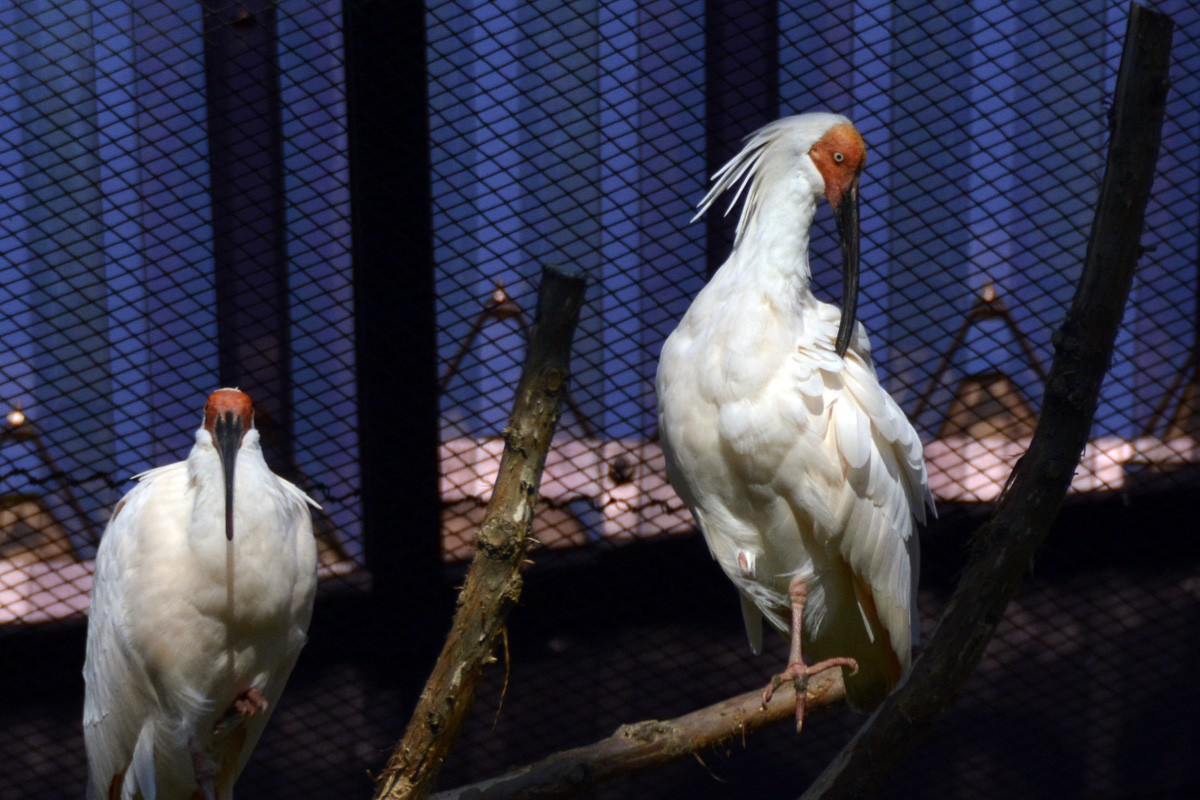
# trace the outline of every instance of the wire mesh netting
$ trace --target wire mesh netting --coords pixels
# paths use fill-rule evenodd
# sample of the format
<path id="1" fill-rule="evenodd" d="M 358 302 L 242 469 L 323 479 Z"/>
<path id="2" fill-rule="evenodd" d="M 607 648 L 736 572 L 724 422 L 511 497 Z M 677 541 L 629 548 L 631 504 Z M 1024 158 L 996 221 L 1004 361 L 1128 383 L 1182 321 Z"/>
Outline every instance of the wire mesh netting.
<path id="1" fill-rule="evenodd" d="M 651 412 L 655 355 L 711 269 L 729 252 L 731 225 L 690 219 L 711 172 L 737 150 L 737 139 L 777 116 L 824 107 L 851 116 L 867 140 L 870 155 L 862 186 L 864 275 L 859 309 L 881 378 L 918 426 L 943 523 L 926 537 L 945 581 L 957 545 L 937 536 L 996 498 L 1033 435 L 1056 330 L 1075 290 L 1103 171 L 1110 110 L 1127 10 L 1122 4 L 971 3 L 955 6 L 891 3 L 738 4 L 726 11 L 701 2 L 558 7 L 435 4 L 430 13 L 433 167 L 442 369 L 443 455 L 449 559 L 469 557 L 466 534 L 488 493 L 524 336 L 517 312 L 532 308 L 532 285 L 543 262 L 575 263 L 597 276 L 577 339 L 573 400 L 548 465 L 543 494 L 556 513 L 542 517 L 538 537 L 550 547 L 590 540 L 602 547 L 691 529 L 690 517 L 670 490 Z M 1102 570 L 1073 574 L 1083 557 L 1072 545 L 1049 581 L 1027 587 L 967 692 L 959 714 L 894 790 L 894 796 L 1137 796 L 1146 791 L 1188 795 L 1196 777 L 1184 751 L 1145 755 L 1162 773 L 1133 757 L 1137 713 L 1104 717 L 1131 676 L 1105 637 L 1162 641 L 1174 666 L 1192 657 L 1195 637 L 1176 638 L 1196 612 L 1189 570 L 1147 579 L 1121 571 L 1131 554 L 1117 539 Z M 1142 261 L 1092 435 L 1071 488 L 1074 502 L 1100 504 L 1124 525 L 1131 519 L 1110 504 L 1143 502 L 1194 482 L 1195 442 L 1191 419 L 1196 307 L 1197 172 L 1191 31 L 1200 21 L 1191 6 L 1160 4 L 1177 21 L 1170 106 Z M 598 739 L 632 718 L 678 714 L 754 686 L 786 656 L 781 642 L 769 659 L 746 661 L 738 627 L 664 630 L 636 615 L 608 625 L 592 616 L 534 624 L 526 680 L 515 648 L 512 676 L 505 675 L 504 711 L 480 710 L 454 774 L 470 781 L 557 748 L 517 745 L 526 737 L 566 746 Z M 847 738 L 858 721 L 849 719 L 797 755 L 785 738 L 612 791 L 659 796 L 794 796 Z M 637 572 L 652 588 L 637 585 L 628 564 L 573 592 L 613 612 L 621 594 L 675 588 L 677 562 L 665 557 L 672 583 Z M 827 212 L 810 240 L 818 296 L 840 301 L 838 240 Z M 592 726 L 561 742 L 558 709 L 580 709 Z M 921 597 L 927 636 L 947 596 L 932 590 Z M 656 599 L 683 617 L 720 613 L 692 594 L 693 609 Z M 1161 698 L 1184 686 L 1177 673 L 1144 690 Z M 1169 533 L 1157 544 L 1164 553 L 1195 552 Z M 1156 610 L 1128 622 L 1151 592 Z M 1023 735 L 1034 742 L 1028 752 L 1002 744 Z M 604 630 L 585 639 L 572 628 Z"/>
<path id="2" fill-rule="evenodd" d="M 459 580 L 495 478 L 543 266 L 554 262 L 586 269 L 591 285 L 576 338 L 570 393 L 543 479 L 530 581 L 510 627 L 508 667 L 492 670 L 442 784 L 473 781 L 648 717 L 666 718 L 759 686 L 787 660 L 782 639 L 751 657 L 733 592 L 695 536 L 691 516 L 666 479 L 653 387 L 661 345 L 730 248 L 737 210 L 692 220 L 712 174 L 756 127 L 780 116 L 823 108 L 850 116 L 866 139 L 860 312 L 880 379 L 919 429 L 941 520 L 924 532 L 923 632 L 928 637 L 950 593 L 970 526 L 999 494 L 1035 430 L 1055 332 L 1075 291 L 1104 168 L 1110 107 L 1129 9 L 1113 0 L 774 3 L 667 0 L 569 3 L 431 1 L 424 10 L 432 266 L 435 281 L 437 390 L 441 510 L 440 565 L 448 586 Z M 365 567 L 373 537 L 420 536 L 364 511 L 358 348 L 350 179 L 378 166 L 353 160 L 354 125 L 388 127 L 391 116 L 353 116 L 344 15 L 379 1 L 222 4 L 74 1 L 0 4 L 0 332 L 0 404 L 0 638 L 8 684 L 30 687 L 0 707 L 0 800 L 80 794 L 85 776 L 79 722 L 82 633 L 96 545 L 112 508 L 138 472 L 187 456 L 207 392 L 234 384 L 253 395 L 269 464 L 317 499 L 322 588 L 309 647 L 238 790 L 256 796 L 366 796 L 406 713 L 428 665 L 404 648 L 374 653 L 367 632 L 388 624 L 444 630 L 446 619 L 394 622 L 378 613 Z M 1197 476 L 1197 305 L 1200 217 L 1200 10 L 1180 0 L 1151 4 L 1176 21 L 1166 126 L 1137 275 L 1092 433 L 1052 546 L 1014 603 L 952 717 L 896 780 L 890 796 L 1186 797 L 1200 790 L 1197 762 L 1184 726 L 1200 705 L 1186 668 L 1197 661 L 1197 554 L 1187 528 Z M 597 793 L 600 797 L 795 797 L 862 720 L 847 713 L 811 721 L 800 744 L 785 728 Z M 840 258 L 832 214 L 821 208 L 810 242 L 815 292 L 840 304 Z"/>
<path id="3" fill-rule="evenodd" d="M 449 499 L 447 557 L 464 558 L 471 552 L 457 532 L 471 530 L 501 451 L 499 440 L 518 371 L 534 284 L 544 262 L 579 264 L 597 279 L 579 336 L 573 401 L 543 496 L 565 519 L 545 524 L 544 542 L 624 539 L 690 529 L 690 519 L 666 486 L 653 413 L 652 385 L 658 349 L 705 278 L 711 259 L 704 225 L 689 220 L 705 188 L 706 124 L 703 100 L 721 92 L 706 65 L 703 3 L 643 6 L 482 8 L 447 2 L 430 9 L 432 143 L 443 415 L 443 497 Z M 871 148 L 862 190 L 864 274 L 859 316 L 871 335 L 879 374 L 924 435 L 931 485 L 939 502 L 958 504 L 993 500 L 1031 437 L 1052 352 L 1051 335 L 1065 314 L 1081 265 L 1100 182 L 1125 11 L 1116 5 L 976 3 L 954 12 L 884 3 L 781 6 L 771 33 L 757 42 L 734 20 L 739 45 L 771 49 L 779 116 L 820 106 L 852 115 Z M 1147 252 L 1087 451 L 1072 487 L 1075 494 L 1135 491 L 1186 472 L 1194 457 L 1189 430 L 1195 288 L 1194 158 L 1186 88 L 1189 45 L 1177 45 L 1178 72 L 1160 176 L 1147 225 Z M 838 299 L 838 241 L 827 213 L 811 239 L 818 295 Z"/>
<path id="4" fill-rule="evenodd" d="M 206 8 L 199 3 L 4 3 L 0 28 L 0 227 L 4 259 L 0 267 L 0 395 L 7 416 L 0 434 L 0 632 L 9 648 L 37 649 L 30 626 L 55 623 L 83 629 L 97 544 L 112 509 L 137 473 L 187 457 L 209 392 L 223 385 L 238 385 L 256 400 L 255 420 L 270 465 L 322 504 L 314 519 L 324 588 L 334 591 L 360 571 L 363 550 L 358 468 L 343 60 L 338 2 L 277 10 L 269 3 Z M 5 762 L 19 766 L 0 781 L 5 798 L 83 792 L 82 742 L 52 709 L 6 696 L 0 738 Z M 78 679 L 81 652 L 47 664 L 48 685 Z M 72 723 L 82 707 L 72 698 Z"/>
<path id="5" fill-rule="evenodd" d="M 351 568 L 362 549 L 357 487 L 345 120 L 337 13 L 317 7 L 281 17 L 268 53 L 250 52 L 240 65 L 272 85 L 279 97 L 241 95 L 241 105 L 212 96 L 223 87 L 213 82 L 206 102 L 205 47 L 217 47 L 218 35 L 198 36 L 202 25 L 216 30 L 233 23 L 156 5 L 132 11 L 128 4 L 9 8 L 5 17 L 3 127 L 4 342 L 3 358 L 5 556 L 27 574 L 6 579 L 3 621 L 30 623 L 84 610 L 90 560 L 110 510 L 134 474 L 187 456 L 206 395 L 223 383 L 236 384 L 258 399 L 256 422 L 274 468 L 324 502 L 320 520 L 325 565 L 332 570 Z M 276 104 L 276 127 L 252 132 L 246 122 Z M 226 129 L 206 121 L 218 113 L 235 132 L 232 144 Z M 67 582 L 57 587 L 45 578 L 56 573 Z M 238 200 L 212 201 L 219 192 Z"/>

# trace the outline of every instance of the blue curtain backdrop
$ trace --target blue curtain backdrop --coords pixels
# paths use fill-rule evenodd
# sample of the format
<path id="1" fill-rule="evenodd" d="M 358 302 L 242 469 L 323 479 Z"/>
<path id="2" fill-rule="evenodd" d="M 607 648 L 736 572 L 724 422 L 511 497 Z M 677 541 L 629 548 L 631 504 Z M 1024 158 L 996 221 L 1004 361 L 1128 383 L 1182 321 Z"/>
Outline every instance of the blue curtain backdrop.
<path id="1" fill-rule="evenodd" d="M 779 100 L 782 114 L 827 109 L 852 116 L 867 139 L 870 155 L 863 183 L 863 269 L 860 317 L 869 330 L 881 374 L 904 407 L 913 410 L 972 304 L 990 283 L 1046 368 L 1053 356 L 1050 338 L 1074 292 L 1103 168 L 1108 116 L 1128 8 L 1115 0 L 978 0 L 971 2 L 868 1 L 779 4 Z M 652 382 L 658 348 L 704 280 L 704 225 L 688 222 L 704 188 L 704 3 L 694 0 L 571 4 L 448 0 L 428 4 L 436 252 L 443 364 L 458 349 L 481 302 L 500 280 L 526 309 L 532 308 L 531 282 L 546 259 L 588 268 L 598 283 L 580 333 L 580 393 L 607 437 L 653 435 Z M 1154 4 L 1177 20 L 1171 102 L 1157 189 L 1148 215 L 1145 256 L 1097 419 L 1097 432 L 1135 437 L 1149 421 L 1151 406 L 1182 367 L 1193 342 L 1200 185 L 1195 95 L 1200 67 L 1197 11 L 1185 0 Z M 515 322 L 490 322 L 443 397 L 443 412 L 459 432 L 494 436 L 504 423 L 522 350 Z M 934 435 L 961 376 L 993 369 L 1010 374 L 1037 410 L 1041 394 L 1037 374 L 1010 328 L 996 318 L 973 327 L 918 422 L 925 437 Z M 821 212 L 812 242 L 818 295 L 840 302 L 837 243 L 830 214 Z"/>
<path id="2" fill-rule="evenodd" d="M 575 386 L 585 413 L 607 437 L 648 436 L 654 429 L 652 382 L 657 349 L 703 281 L 703 226 L 684 226 L 704 188 L 704 121 L 703 4 L 656 1 L 595 4 L 433 2 L 428 11 L 435 244 L 441 348 L 447 360 L 469 333 L 473 312 L 499 282 L 531 314 L 535 284 L 546 261 L 585 268 L 602 285 L 585 312 L 578 338 Z M 471 435 L 493 435 L 505 424 L 523 353 L 523 338 L 512 320 L 490 323 L 447 387 L 442 407 L 450 422 Z"/>
<path id="3" fill-rule="evenodd" d="M 63 471 L 84 479 L 78 493 L 89 517 L 99 526 L 131 473 L 186 455 L 203 395 L 214 388 L 218 369 L 200 3 L 32 1 L 0 5 L 0 403 L 23 405 Z M 706 227 L 689 221 L 707 185 L 704 0 L 588 3 L 433 0 L 426 13 L 439 344 L 444 370 L 498 283 L 531 315 L 534 285 L 544 262 L 577 264 L 596 280 L 578 335 L 574 397 L 603 438 L 647 439 L 655 435 L 653 378 L 660 345 L 705 280 Z M 991 283 L 1044 364 L 1052 357 L 1050 338 L 1073 291 L 1102 171 L 1107 118 L 1128 8 L 1115 0 L 933 2 L 868 0 L 779 5 L 778 102 L 782 113 L 832 108 L 856 119 L 871 149 L 863 187 L 863 288 L 860 308 L 887 386 L 912 411 L 975 297 Z M 354 528 L 357 483 L 345 119 L 339 2 L 280 3 L 277 33 L 282 104 L 296 448 L 301 473 L 347 503 L 329 504 L 340 529 Z M 1177 20 L 1170 106 L 1142 261 L 1097 422 L 1097 432 L 1136 437 L 1193 348 L 1200 218 L 1200 13 L 1185 0 L 1156 3 Z M 474 436 L 495 435 L 505 423 L 524 348 L 519 320 L 488 318 L 440 400 L 447 427 Z M 924 436 L 933 436 L 960 376 L 993 368 L 1009 373 L 1037 407 L 1041 395 L 1035 373 L 1008 327 L 994 320 L 974 327 L 918 422 Z M 813 258 L 818 294 L 839 302 L 838 256 L 830 214 L 821 211 Z M 4 491 L 54 491 L 34 450 L 5 447 Z"/>
<path id="4" fill-rule="evenodd" d="M 204 65 L 200 2 L 99 1 L 0 3 L 0 354 L 0 404 L 22 406 L 60 468 L 80 484 L 75 490 L 92 524 L 101 528 L 130 475 L 187 456 L 206 394 L 219 386 Z M 358 551 L 357 481 L 344 86 L 339 2 L 325 1 L 280 5 L 277 34 L 283 118 L 296 468 L 309 485 L 334 498 L 326 508 L 353 553 Z M 3 492 L 42 493 L 58 506 L 61 490 L 35 448 L 17 443 L 3 449 Z M 82 554 L 91 554 L 91 542 L 80 540 Z M 64 520 L 76 534 L 83 526 Z"/>

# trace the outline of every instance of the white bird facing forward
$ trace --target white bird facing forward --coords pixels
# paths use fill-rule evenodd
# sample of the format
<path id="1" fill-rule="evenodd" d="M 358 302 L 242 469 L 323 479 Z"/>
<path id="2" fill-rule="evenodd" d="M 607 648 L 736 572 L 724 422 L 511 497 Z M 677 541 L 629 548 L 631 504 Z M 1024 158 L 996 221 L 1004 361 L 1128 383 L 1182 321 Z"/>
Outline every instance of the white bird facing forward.
<path id="1" fill-rule="evenodd" d="M 231 800 L 234 783 L 263 731 L 305 642 L 316 589 L 316 549 L 307 498 L 299 489 L 271 473 L 262 456 L 250 398 L 238 390 L 222 389 L 209 396 L 196 442 L 187 460 L 150 470 L 117 505 L 99 547 L 89 617 L 85 679 L 84 733 L 89 767 L 88 800 Z"/>
<path id="2" fill-rule="evenodd" d="M 780 119 L 749 136 L 742 151 L 718 172 L 696 218 L 729 188 L 746 197 L 732 254 L 702 290 L 663 347 L 658 370 L 659 429 L 672 484 L 693 513 L 715 558 L 739 591 L 751 649 L 761 653 L 763 618 L 793 637 L 789 667 L 766 688 L 765 700 L 784 679 L 797 683 L 797 730 L 803 722 L 807 676 L 832 667 L 842 666 L 848 700 L 859 708 L 874 709 L 908 669 L 918 626 L 915 600 L 920 558 L 913 518 L 924 522 L 924 502 L 932 506 L 919 435 L 877 380 L 865 331 L 855 321 L 858 267 L 858 180 L 866 159 L 865 142 L 849 120 L 836 114 L 813 113 Z M 844 310 L 818 300 L 810 289 L 809 233 L 822 193 L 835 211 L 844 261 Z"/>

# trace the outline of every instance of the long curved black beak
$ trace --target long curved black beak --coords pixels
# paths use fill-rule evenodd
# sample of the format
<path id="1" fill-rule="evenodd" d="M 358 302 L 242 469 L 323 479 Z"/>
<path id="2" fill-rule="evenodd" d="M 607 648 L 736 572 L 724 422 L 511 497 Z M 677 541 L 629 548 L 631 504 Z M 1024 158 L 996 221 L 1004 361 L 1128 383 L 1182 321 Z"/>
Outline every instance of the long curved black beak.
<path id="1" fill-rule="evenodd" d="M 835 347 L 837 355 L 843 358 L 853 335 L 858 299 L 859 269 L 859 241 L 860 237 L 859 216 L 859 201 L 857 179 L 849 185 L 835 213 L 843 258 L 843 287 L 842 310 Z"/>
<path id="2" fill-rule="evenodd" d="M 236 459 L 244 433 L 241 418 L 233 413 L 228 411 L 216 417 L 213 429 L 213 437 L 223 470 L 225 489 L 225 529 L 227 540 L 231 541 L 233 537 L 234 517 L 234 482 Z"/>

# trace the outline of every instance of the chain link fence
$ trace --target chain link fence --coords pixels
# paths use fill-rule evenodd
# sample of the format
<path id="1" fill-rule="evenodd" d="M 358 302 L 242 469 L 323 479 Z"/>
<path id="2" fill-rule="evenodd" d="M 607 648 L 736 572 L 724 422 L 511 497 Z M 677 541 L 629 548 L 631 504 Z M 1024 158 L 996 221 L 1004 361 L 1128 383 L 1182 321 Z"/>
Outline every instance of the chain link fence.
<path id="1" fill-rule="evenodd" d="M 403 640 L 377 648 L 381 625 L 446 627 L 429 605 L 381 615 L 374 582 L 430 569 L 450 588 L 460 579 L 496 473 L 541 271 L 548 262 L 585 268 L 593 281 L 576 338 L 570 396 L 546 467 L 529 584 L 512 620 L 505 667 L 492 670 L 442 784 L 477 780 L 648 717 L 665 718 L 761 685 L 786 659 L 783 640 L 751 657 L 733 593 L 694 534 L 691 517 L 669 486 L 656 430 L 654 376 L 662 342 L 730 248 L 733 217 L 691 220 L 708 178 L 758 125 L 787 114 L 823 108 L 851 116 L 866 139 L 860 314 L 881 379 L 921 432 L 940 519 L 924 532 L 923 631 L 928 637 L 951 591 L 971 527 L 989 508 L 1033 434 L 1057 329 L 1075 288 L 1099 189 L 1127 7 L 1111 0 L 773 3 L 661 0 L 594 3 L 429 1 L 424 12 L 428 225 L 436 322 L 427 383 L 413 376 L 412 391 L 437 391 L 436 424 L 441 524 L 437 563 L 382 565 L 369 557 L 375 545 L 422 534 L 368 513 L 369 434 L 360 403 L 373 379 L 357 362 L 362 349 L 401 330 L 366 330 L 359 311 L 355 186 L 380 164 L 354 157 L 365 126 L 389 127 L 397 113 L 355 114 L 348 15 L 380 8 L 380 1 L 221 4 L 72 1 L 0 4 L 0 411 L 0 658 L 8 686 L 30 686 L 0 707 L 0 800 L 80 794 L 85 776 L 79 725 L 83 628 L 95 549 L 110 510 L 139 471 L 186 457 L 206 393 L 233 383 L 255 397 L 269 464 L 320 502 L 321 591 L 310 644 L 238 791 L 255 796 L 366 796 L 430 664 Z M 1200 204 L 1200 9 L 1163 0 L 1177 25 L 1166 127 L 1137 276 L 1091 438 L 1058 529 L 951 717 L 897 778 L 890 797 L 1190 797 L 1200 790 L 1200 765 L 1185 726 L 1200 708 L 1186 665 L 1197 663 L 1200 581 L 1194 536 Z M 795 797 L 862 720 L 843 713 L 810 722 L 799 741 L 785 728 L 594 794 L 603 797 Z M 821 208 L 811 241 L 817 296 L 840 303 L 839 258 L 831 215 Z M 392 256 L 402 275 L 430 270 L 412 248 Z"/>

